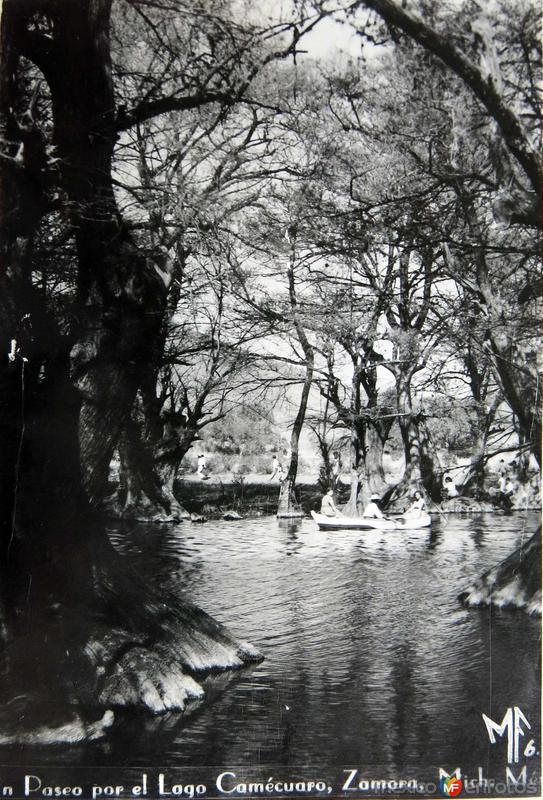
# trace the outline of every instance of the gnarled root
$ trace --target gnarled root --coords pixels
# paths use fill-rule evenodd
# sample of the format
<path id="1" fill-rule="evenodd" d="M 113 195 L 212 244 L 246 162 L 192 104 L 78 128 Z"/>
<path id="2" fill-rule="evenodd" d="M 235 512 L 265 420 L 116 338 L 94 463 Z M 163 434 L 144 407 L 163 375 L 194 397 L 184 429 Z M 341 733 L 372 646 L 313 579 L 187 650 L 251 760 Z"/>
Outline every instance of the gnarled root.
<path id="1" fill-rule="evenodd" d="M 467 606 L 492 605 L 502 608 L 507 607 L 521 608 L 533 615 L 541 615 L 541 526 L 527 543 L 522 545 L 501 563 L 486 572 L 468 589 L 459 595 L 459 600 Z"/>

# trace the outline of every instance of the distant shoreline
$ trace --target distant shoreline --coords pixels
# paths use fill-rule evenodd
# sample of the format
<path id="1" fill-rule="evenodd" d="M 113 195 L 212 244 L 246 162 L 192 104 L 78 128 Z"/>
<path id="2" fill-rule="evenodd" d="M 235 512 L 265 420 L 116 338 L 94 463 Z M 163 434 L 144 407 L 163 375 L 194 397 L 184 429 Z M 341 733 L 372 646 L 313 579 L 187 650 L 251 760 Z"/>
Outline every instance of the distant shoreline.
<path id="1" fill-rule="evenodd" d="M 256 517 L 276 514 L 280 486 L 277 480 L 270 481 L 269 475 L 250 473 L 239 478 L 229 473 L 211 473 L 207 479 L 203 479 L 198 475 L 193 473 L 184 475 L 176 481 L 175 493 L 180 503 L 191 513 L 202 514 L 211 518 L 219 518 L 227 511 L 235 511 L 243 516 Z M 430 513 L 440 514 L 459 513 L 509 513 L 490 501 L 481 501 L 468 497 L 460 497 L 444 501 L 440 504 L 431 504 Z M 297 485 L 301 507 L 306 514 L 320 507 L 322 492 L 317 482 L 312 475 L 302 473 Z M 514 506 L 511 511 L 541 510 L 539 503 L 530 503 L 526 506 Z M 346 502 L 350 486 L 344 479 L 341 483 L 342 502 Z"/>

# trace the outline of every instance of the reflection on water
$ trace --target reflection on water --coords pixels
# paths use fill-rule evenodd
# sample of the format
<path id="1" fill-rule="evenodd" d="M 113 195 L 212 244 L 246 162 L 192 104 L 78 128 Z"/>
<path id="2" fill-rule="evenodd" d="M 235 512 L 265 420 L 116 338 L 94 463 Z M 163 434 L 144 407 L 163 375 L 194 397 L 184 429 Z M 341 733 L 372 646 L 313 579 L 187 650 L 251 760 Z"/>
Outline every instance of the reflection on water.
<path id="1" fill-rule="evenodd" d="M 500 722 L 507 707 L 518 705 L 533 724 L 531 735 L 539 742 L 539 622 L 520 612 L 463 609 L 455 599 L 474 577 L 509 554 L 535 528 L 535 515 L 434 518 L 431 531 L 402 532 L 354 531 L 320 532 L 310 519 L 296 524 L 279 523 L 273 518 L 176 526 L 144 526 L 110 531 L 113 542 L 154 585 L 173 586 L 264 652 L 264 663 L 239 671 L 206 678 L 206 698 L 185 715 L 121 722 L 107 743 L 88 746 L 80 756 L 83 763 L 191 765 L 279 764 L 380 765 L 391 775 L 400 765 L 419 765 L 421 775 L 437 767 L 504 764 L 504 743 L 491 747 L 481 717 L 483 712 Z"/>

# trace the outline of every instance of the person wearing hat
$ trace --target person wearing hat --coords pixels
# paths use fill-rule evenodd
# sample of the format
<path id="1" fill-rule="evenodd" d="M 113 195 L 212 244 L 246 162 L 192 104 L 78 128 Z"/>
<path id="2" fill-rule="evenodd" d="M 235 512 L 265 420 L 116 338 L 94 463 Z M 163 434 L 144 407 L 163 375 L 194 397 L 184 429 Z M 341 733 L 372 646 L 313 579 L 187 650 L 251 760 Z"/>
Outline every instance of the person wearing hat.
<path id="1" fill-rule="evenodd" d="M 382 519 L 384 516 L 378 504 L 380 500 L 380 495 L 375 493 L 370 496 L 370 501 L 364 510 L 363 517 L 368 518 L 378 518 Z"/>

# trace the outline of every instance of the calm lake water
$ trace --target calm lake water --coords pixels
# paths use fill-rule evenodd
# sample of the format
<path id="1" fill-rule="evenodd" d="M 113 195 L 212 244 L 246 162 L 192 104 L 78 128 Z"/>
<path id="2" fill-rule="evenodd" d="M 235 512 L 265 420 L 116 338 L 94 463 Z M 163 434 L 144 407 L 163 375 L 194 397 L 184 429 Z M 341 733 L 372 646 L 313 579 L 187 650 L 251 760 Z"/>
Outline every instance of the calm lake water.
<path id="1" fill-rule="evenodd" d="M 373 766 L 373 773 L 396 776 L 407 767 L 434 780 L 437 767 L 487 770 L 503 776 L 506 765 L 506 741 L 491 745 L 482 718 L 483 712 L 499 723 L 508 707 L 518 706 L 533 726 L 521 749 L 532 736 L 539 751 L 540 623 L 521 612 L 462 609 L 456 595 L 483 571 L 505 557 L 535 530 L 536 514 L 433 517 L 431 532 L 319 532 L 311 519 L 294 525 L 277 522 L 276 518 L 170 526 L 143 526 L 109 531 L 114 544 L 153 585 L 181 586 L 186 597 L 229 626 L 232 632 L 256 645 L 266 658 L 260 665 L 206 679 L 207 698 L 185 717 L 133 718 L 119 722 L 106 742 L 63 750 L 60 762 L 88 764 L 191 766 L 275 765 L 275 776 L 281 766 L 309 765 Z M 531 769 L 539 764 L 537 754 L 528 762 Z"/>

